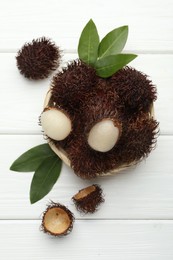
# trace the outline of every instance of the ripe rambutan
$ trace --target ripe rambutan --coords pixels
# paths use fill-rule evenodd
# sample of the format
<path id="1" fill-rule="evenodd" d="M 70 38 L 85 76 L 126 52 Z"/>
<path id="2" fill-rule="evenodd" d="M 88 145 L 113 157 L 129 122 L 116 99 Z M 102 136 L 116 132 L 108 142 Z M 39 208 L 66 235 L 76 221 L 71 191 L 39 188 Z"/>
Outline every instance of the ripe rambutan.
<path id="1" fill-rule="evenodd" d="M 25 43 L 25 45 L 19 50 L 16 58 L 17 62 L 17 66 L 21 74 L 22 74 L 27 78 L 36 80 L 41 79 L 48 77 L 50 73 L 54 70 L 56 70 L 59 65 L 60 56 L 60 52 L 58 47 L 49 39 L 43 37 L 35 40 L 35 39 L 30 43 Z"/>
<path id="2" fill-rule="evenodd" d="M 86 97 L 94 87 L 96 83 L 97 77 L 95 73 L 95 70 L 79 60 L 75 60 L 62 70 L 62 72 L 57 73 L 53 78 L 52 82 L 51 87 L 52 94 L 50 102 L 53 102 L 57 104 L 68 111 L 69 113 L 73 114 L 77 111 L 80 110 L 80 107 L 84 101 Z"/>
<path id="3" fill-rule="evenodd" d="M 128 117 L 130 113 L 131 114 L 133 115 L 142 112 L 147 112 L 149 111 L 152 104 L 156 99 L 157 97 L 156 88 L 153 84 L 148 78 L 148 76 L 141 72 L 133 68 L 131 68 L 127 66 L 116 73 L 109 79 L 110 83 L 117 93 L 125 109 L 125 113 Z"/>

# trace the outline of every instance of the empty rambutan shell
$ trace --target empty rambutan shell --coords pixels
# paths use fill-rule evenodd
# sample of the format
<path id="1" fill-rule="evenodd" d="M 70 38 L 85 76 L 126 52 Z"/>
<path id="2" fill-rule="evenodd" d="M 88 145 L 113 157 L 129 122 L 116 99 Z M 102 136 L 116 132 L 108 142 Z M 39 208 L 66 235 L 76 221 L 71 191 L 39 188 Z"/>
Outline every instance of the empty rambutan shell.
<path id="1" fill-rule="evenodd" d="M 99 185 L 95 184 L 91 185 L 78 191 L 78 193 L 73 196 L 72 199 L 78 211 L 79 210 L 80 212 L 89 213 L 93 213 L 97 210 L 99 205 L 103 202 L 104 202 L 102 191 L 101 187 Z"/>
<path id="2" fill-rule="evenodd" d="M 17 62 L 17 66 L 21 74 L 25 76 L 27 78 L 36 80 L 41 79 L 48 77 L 51 72 L 55 70 L 56 70 L 59 65 L 60 57 L 60 52 L 58 47 L 51 40 L 44 37 L 36 39 L 32 40 L 33 41 L 29 43 L 25 43 L 23 47 L 18 51 L 16 58 Z"/>
<path id="3" fill-rule="evenodd" d="M 74 217 L 71 211 L 66 207 L 65 206 L 58 203 L 51 202 L 50 204 L 45 211 L 43 215 L 41 228 L 44 232 L 49 234 L 53 236 L 64 236 L 68 234 L 72 231 L 74 221 Z"/>

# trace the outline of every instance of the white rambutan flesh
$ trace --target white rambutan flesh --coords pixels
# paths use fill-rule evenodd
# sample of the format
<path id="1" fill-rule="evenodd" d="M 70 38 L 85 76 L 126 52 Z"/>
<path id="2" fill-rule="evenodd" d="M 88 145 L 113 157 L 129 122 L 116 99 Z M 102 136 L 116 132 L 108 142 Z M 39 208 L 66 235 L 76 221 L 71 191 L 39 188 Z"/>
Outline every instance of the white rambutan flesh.
<path id="1" fill-rule="evenodd" d="M 60 109 L 52 108 L 48 108 L 50 109 L 46 109 L 41 115 L 41 117 L 40 119 L 42 127 L 46 135 L 52 139 L 59 141 L 65 139 L 70 133 L 72 129 L 71 121 L 69 117 L 62 111 L 58 110 Z"/>
<path id="2" fill-rule="evenodd" d="M 100 152 L 106 152 L 112 149 L 115 145 L 119 138 L 120 132 L 119 127 L 117 127 L 111 119 L 103 119 L 103 120 L 95 124 L 91 129 L 89 133 L 88 139 L 88 143 L 92 149 L 93 149 Z"/>

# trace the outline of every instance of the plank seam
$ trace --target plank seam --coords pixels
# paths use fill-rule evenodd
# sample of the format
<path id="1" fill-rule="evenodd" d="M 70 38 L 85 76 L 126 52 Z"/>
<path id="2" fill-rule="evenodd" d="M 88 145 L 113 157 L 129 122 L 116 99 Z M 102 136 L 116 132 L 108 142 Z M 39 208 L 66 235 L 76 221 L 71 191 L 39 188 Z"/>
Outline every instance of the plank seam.
<path id="1" fill-rule="evenodd" d="M 150 54 L 148 55 L 173 55 L 173 50 L 161 50 L 157 51 L 153 50 L 137 50 L 133 49 L 131 50 L 125 50 L 125 53 L 133 53 L 146 55 Z M 0 49 L 0 54 L 6 54 L 4 53 L 9 54 L 16 54 L 18 51 L 18 49 Z M 77 54 L 77 50 L 69 49 L 65 49 L 61 51 L 65 54 Z M 20 47 L 19 48 L 20 50 Z"/>

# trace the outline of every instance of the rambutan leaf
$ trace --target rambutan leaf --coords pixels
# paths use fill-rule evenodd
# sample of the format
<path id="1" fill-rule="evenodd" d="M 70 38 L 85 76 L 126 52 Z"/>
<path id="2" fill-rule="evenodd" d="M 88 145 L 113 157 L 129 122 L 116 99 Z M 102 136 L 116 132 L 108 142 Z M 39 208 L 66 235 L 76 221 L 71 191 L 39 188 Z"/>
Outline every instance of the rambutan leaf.
<path id="1" fill-rule="evenodd" d="M 112 55 L 121 53 L 126 43 L 128 35 L 128 26 L 123 26 L 118 28 L 117 28 L 108 33 L 102 40 L 99 45 L 98 53 L 98 57 L 101 58 Z"/>
<path id="2" fill-rule="evenodd" d="M 61 159 L 57 156 L 54 156 L 50 158 L 46 158 L 41 164 L 35 172 L 34 176 L 33 177 L 30 189 L 30 200 L 31 204 L 32 204 L 40 200 L 46 195 L 47 195 L 52 188 L 56 182 L 60 174 L 61 170 L 62 163 Z"/>
<path id="3" fill-rule="evenodd" d="M 43 161 L 44 160 L 47 158 L 51 158 L 52 157 L 57 156 L 52 150 L 48 144 L 47 143 L 36 146 L 30 149 L 24 153 L 14 161 L 10 168 L 10 170 L 20 172 L 32 172 L 36 170 Z"/>
<path id="4" fill-rule="evenodd" d="M 137 57 L 137 55 L 133 54 L 116 54 L 118 55 L 113 55 L 107 56 L 103 58 L 98 60 L 95 65 L 97 75 L 103 78 L 107 78 L 111 76 L 116 72 L 122 68 L 127 64 Z"/>
<path id="5" fill-rule="evenodd" d="M 78 47 L 78 54 L 80 59 L 87 64 L 90 65 L 94 66 L 95 63 L 97 59 L 98 55 L 99 37 L 96 26 L 93 21 L 92 18 L 86 25 L 83 30 L 80 37 Z"/>

